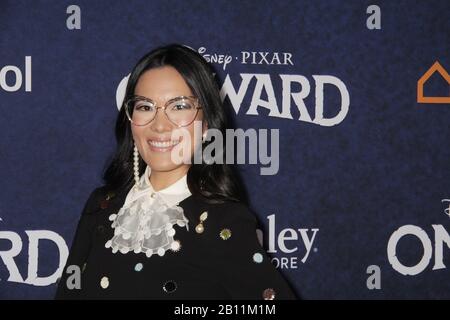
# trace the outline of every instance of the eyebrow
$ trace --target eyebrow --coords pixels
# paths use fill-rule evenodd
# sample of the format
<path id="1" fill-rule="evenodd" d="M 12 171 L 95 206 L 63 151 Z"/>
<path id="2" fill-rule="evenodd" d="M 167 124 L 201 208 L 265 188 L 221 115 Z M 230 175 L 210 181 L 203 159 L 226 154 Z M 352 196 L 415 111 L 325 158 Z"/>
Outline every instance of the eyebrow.
<path id="1" fill-rule="evenodd" d="M 185 95 L 181 95 L 179 96 L 173 97 L 166 101 L 166 103 L 173 102 L 171 101 L 177 100 L 181 98 L 196 98 L 195 96 Z M 152 99 L 144 96 L 138 95 L 133 95 L 133 97 L 137 98 L 141 98 L 151 102 L 154 103 L 156 102 Z"/>

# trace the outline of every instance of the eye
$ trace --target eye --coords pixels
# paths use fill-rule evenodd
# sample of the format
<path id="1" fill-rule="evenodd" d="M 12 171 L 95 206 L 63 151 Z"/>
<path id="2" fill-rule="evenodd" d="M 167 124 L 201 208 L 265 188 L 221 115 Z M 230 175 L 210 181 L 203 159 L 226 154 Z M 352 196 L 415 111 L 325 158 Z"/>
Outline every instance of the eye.
<path id="1" fill-rule="evenodd" d="M 184 102 L 177 102 L 172 108 L 172 110 L 178 111 L 185 110 L 189 110 L 193 108 L 190 103 Z"/>
<path id="2" fill-rule="evenodd" d="M 148 104 L 136 104 L 134 109 L 137 111 L 153 111 L 154 109 L 154 107 Z"/>

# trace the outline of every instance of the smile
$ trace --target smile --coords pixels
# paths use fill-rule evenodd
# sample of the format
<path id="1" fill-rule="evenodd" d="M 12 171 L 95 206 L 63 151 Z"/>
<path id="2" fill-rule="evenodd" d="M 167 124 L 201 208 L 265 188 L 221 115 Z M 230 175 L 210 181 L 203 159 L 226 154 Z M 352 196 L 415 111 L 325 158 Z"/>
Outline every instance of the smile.
<path id="1" fill-rule="evenodd" d="M 180 140 L 165 140 L 161 141 L 153 140 L 149 140 L 147 141 L 150 146 L 152 150 L 157 151 L 167 151 L 176 145 L 180 143 Z"/>

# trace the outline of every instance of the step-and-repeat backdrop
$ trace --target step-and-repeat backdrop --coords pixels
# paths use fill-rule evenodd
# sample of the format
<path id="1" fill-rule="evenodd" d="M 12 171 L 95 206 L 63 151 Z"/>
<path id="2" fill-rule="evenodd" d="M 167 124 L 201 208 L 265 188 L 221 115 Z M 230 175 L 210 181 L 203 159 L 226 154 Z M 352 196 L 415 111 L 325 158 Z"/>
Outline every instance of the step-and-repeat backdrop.
<path id="1" fill-rule="evenodd" d="M 115 147 L 114 124 L 121 102 L 122 85 L 138 59 L 155 47 L 171 43 L 181 43 L 197 51 L 215 67 L 223 97 L 235 121 L 235 127 L 255 132 L 262 145 L 266 139 L 273 148 L 256 150 L 253 163 L 238 165 L 249 194 L 251 206 L 261 224 L 260 239 L 274 263 L 303 299 L 450 298 L 450 48 L 450 3 L 446 1 L 87 1 L 2 1 L 0 5 L 0 298 L 52 298 L 83 206 L 92 190 L 102 184 L 102 172 Z"/>

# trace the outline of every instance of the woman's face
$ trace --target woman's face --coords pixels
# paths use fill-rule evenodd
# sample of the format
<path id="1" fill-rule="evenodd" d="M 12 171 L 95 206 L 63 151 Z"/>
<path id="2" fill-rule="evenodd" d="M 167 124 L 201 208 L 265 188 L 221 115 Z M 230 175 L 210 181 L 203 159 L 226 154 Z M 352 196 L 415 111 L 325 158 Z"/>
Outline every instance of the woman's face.
<path id="1" fill-rule="evenodd" d="M 163 109 L 156 109 L 158 110 L 154 119 L 148 124 L 144 126 L 137 126 L 131 123 L 132 134 L 140 155 L 143 159 L 150 167 L 152 172 L 186 172 L 191 164 L 174 162 L 171 156 L 171 152 L 176 141 L 171 140 L 172 132 L 178 128 L 177 126 L 168 119 Z M 181 96 L 193 96 L 193 94 L 180 73 L 170 65 L 151 69 L 141 75 L 135 88 L 135 95 L 143 96 L 149 98 L 155 102 L 157 107 L 163 107 L 167 101 L 173 98 Z M 189 157 L 191 157 L 198 143 L 195 142 L 199 139 L 194 139 L 194 121 L 190 124 L 183 127 L 189 134 L 191 148 Z M 199 108 L 195 121 L 203 120 L 203 111 Z M 181 141 L 186 138 L 186 134 L 181 140 L 180 144 L 188 141 Z M 169 146 L 169 142 L 171 146 L 163 147 L 165 143 Z"/>

